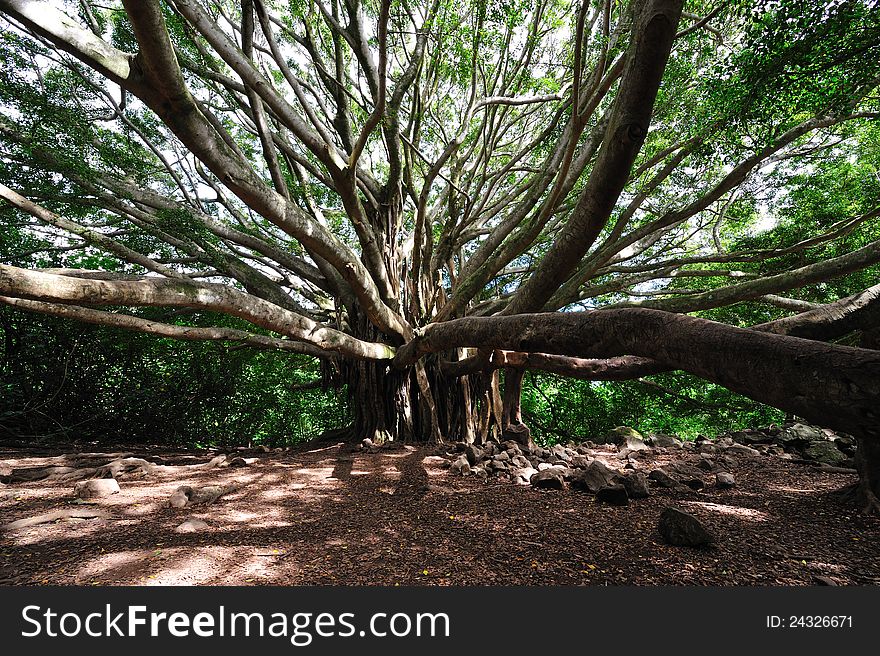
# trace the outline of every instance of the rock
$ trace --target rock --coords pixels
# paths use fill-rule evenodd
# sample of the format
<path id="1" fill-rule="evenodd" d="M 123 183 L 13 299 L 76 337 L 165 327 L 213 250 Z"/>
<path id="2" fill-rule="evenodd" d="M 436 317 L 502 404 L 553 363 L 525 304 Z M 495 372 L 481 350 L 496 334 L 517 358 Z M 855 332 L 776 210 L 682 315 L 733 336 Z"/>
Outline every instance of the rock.
<path id="1" fill-rule="evenodd" d="M 736 459 L 731 456 L 727 455 L 720 455 L 715 459 L 716 467 L 717 468 L 728 470 L 736 467 L 738 463 L 737 463 Z"/>
<path id="2" fill-rule="evenodd" d="M 751 457 L 756 457 L 761 455 L 757 449 L 740 444 L 735 444 L 725 449 L 725 452 L 740 455 Z"/>
<path id="3" fill-rule="evenodd" d="M 529 485 L 531 482 L 531 477 L 539 472 L 533 468 L 529 466 L 513 470 L 512 473 L 512 480 L 515 484 L 522 485 Z"/>
<path id="4" fill-rule="evenodd" d="M 488 441 L 483 446 L 483 451 L 484 457 L 489 458 L 495 455 L 498 451 L 494 442 Z"/>
<path id="5" fill-rule="evenodd" d="M 600 488 L 596 493 L 596 499 L 597 501 L 620 506 L 627 505 L 629 502 L 628 494 L 623 484 L 616 484 Z"/>
<path id="6" fill-rule="evenodd" d="M 488 477 L 488 472 L 484 467 L 480 466 L 476 466 L 471 469 L 471 474 L 475 477 L 483 481 L 486 481 Z"/>
<path id="7" fill-rule="evenodd" d="M 848 456 L 852 457 L 855 455 L 856 447 L 856 441 L 853 437 L 846 435 L 835 435 L 832 439 L 836 447 Z"/>
<path id="8" fill-rule="evenodd" d="M 512 458 L 516 455 L 522 455 L 522 451 L 519 444 L 512 440 L 506 440 L 501 445 L 504 450 L 509 452 L 512 451 L 515 453 L 508 453 Z"/>
<path id="9" fill-rule="evenodd" d="M 490 463 L 491 468 L 496 472 L 503 471 L 507 471 L 509 468 L 509 461 L 501 460 L 496 456 Z"/>
<path id="10" fill-rule="evenodd" d="M 735 442 L 731 437 L 727 436 L 723 436 L 716 441 L 716 446 L 720 448 L 727 448 L 733 445 Z"/>
<path id="11" fill-rule="evenodd" d="M 493 462 L 498 461 L 507 462 L 511 460 L 510 456 L 507 452 L 503 451 L 492 457 Z"/>
<path id="12" fill-rule="evenodd" d="M 117 481 L 112 478 L 105 478 L 103 479 L 94 479 L 77 482 L 74 487 L 74 493 L 77 498 L 82 499 L 88 499 L 103 498 L 120 492 L 120 488 Z"/>
<path id="13" fill-rule="evenodd" d="M 795 424 L 782 430 L 775 438 L 776 442 L 784 446 L 786 450 L 802 448 L 813 442 L 826 440 L 826 435 L 820 428 L 800 423 Z"/>
<path id="14" fill-rule="evenodd" d="M 648 476 L 649 480 L 653 481 L 662 487 L 669 488 L 674 488 L 678 486 L 678 482 L 663 469 L 656 469 L 650 472 Z"/>
<path id="15" fill-rule="evenodd" d="M 658 529 L 665 542 L 671 545 L 677 546 L 698 547 L 707 545 L 712 542 L 712 536 L 700 521 L 692 515 L 674 507 L 667 507 L 661 514 Z"/>
<path id="16" fill-rule="evenodd" d="M 551 454 L 557 458 L 567 463 L 571 460 L 571 456 L 563 446 L 556 444 L 551 449 Z"/>
<path id="17" fill-rule="evenodd" d="M 466 475 L 470 473 L 471 469 L 470 464 L 465 456 L 461 456 L 456 460 L 454 461 L 450 468 L 450 472 L 454 474 L 461 475 Z"/>
<path id="18" fill-rule="evenodd" d="M 479 446 L 472 444 L 468 444 L 464 452 L 469 464 L 473 466 L 480 462 L 484 457 L 484 451 Z"/>
<path id="19" fill-rule="evenodd" d="M 672 435 L 662 434 L 651 434 L 647 441 L 655 447 L 672 448 L 679 448 L 682 446 L 682 442 L 676 437 Z"/>
<path id="20" fill-rule="evenodd" d="M 183 522 L 174 529 L 176 533 L 195 533 L 202 532 L 210 528 L 208 524 L 202 520 L 194 518 L 189 518 Z"/>
<path id="21" fill-rule="evenodd" d="M 517 455 L 511 458 L 511 465 L 515 467 L 520 468 L 531 467 L 531 463 L 525 456 L 521 455 Z"/>
<path id="22" fill-rule="evenodd" d="M 189 502 L 192 488 L 185 486 L 179 486 L 171 496 L 169 500 L 169 505 L 174 508 L 184 508 Z"/>
<path id="23" fill-rule="evenodd" d="M 570 463 L 569 463 L 571 467 L 576 468 L 583 469 L 588 467 L 591 461 L 589 458 L 583 455 L 576 455 L 571 457 Z"/>
<path id="24" fill-rule="evenodd" d="M 537 466 L 537 470 L 540 471 L 544 471 L 549 469 L 554 466 L 547 462 L 540 462 Z"/>
<path id="25" fill-rule="evenodd" d="M 503 440 L 516 443 L 523 451 L 532 452 L 536 447 L 532 439 L 529 427 L 524 424 L 512 424 L 503 430 Z"/>
<path id="26" fill-rule="evenodd" d="M 551 489 L 560 490 L 564 489 L 565 484 L 562 474 L 551 469 L 547 469 L 536 473 L 531 476 L 530 481 L 531 485 L 539 489 Z"/>
<path id="27" fill-rule="evenodd" d="M 715 468 L 716 464 L 713 460 L 704 457 L 697 463 L 697 467 L 702 470 L 710 472 Z"/>
<path id="28" fill-rule="evenodd" d="M 650 494 L 647 479 L 642 472 L 633 472 L 622 479 L 622 483 L 625 488 L 629 498 L 636 499 L 647 498 Z"/>
<path id="29" fill-rule="evenodd" d="M 803 451 L 804 458 L 833 466 L 840 466 L 850 459 L 831 441 L 827 440 L 811 442 Z"/>
<path id="30" fill-rule="evenodd" d="M 249 465 L 244 458 L 239 457 L 235 457 L 228 461 L 228 467 L 245 467 Z"/>
<path id="31" fill-rule="evenodd" d="M 625 444 L 628 437 L 629 438 L 634 438 L 643 442 L 643 436 L 633 428 L 625 426 L 618 426 L 607 433 L 602 437 L 603 442 L 618 445 Z"/>
<path id="32" fill-rule="evenodd" d="M 773 436 L 767 433 L 767 432 L 755 430 L 744 430 L 742 431 L 736 431 L 730 434 L 731 439 L 735 442 L 749 446 L 762 443 L 768 443 L 773 441 Z"/>
<path id="33" fill-rule="evenodd" d="M 641 437 L 627 436 L 623 440 L 619 445 L 619 451 L 626 451 L 631 452 L 649 450 L 650 448 Z"/>
<path id="34" fill-rule="evenodd" d="M 697 444 L 697 452 L 705 454 L 715 454 L 720 448 L 713 443 L 704 441 Z M 735 444 L 731 446 L 742 446 L 740 445 L 735 445 Z"/>
<path id="35" fill-rule="evenodd" d="M 736 483 L 733 474 L 725 472 L 718 472 L 716 475 L 716 487 L 720 489 L 729 489 L 735 487 Z"/>
<path id="36" fill-rule="evenodd" d="M 586 469 L 580 470 L 575 470 L 571 480 L 572 488 L 577 490 L 595 493 L 600 489 L 604 487 L 616 484 L 621 475 L 610 469 L 599 460 L 593 460 Z"/>

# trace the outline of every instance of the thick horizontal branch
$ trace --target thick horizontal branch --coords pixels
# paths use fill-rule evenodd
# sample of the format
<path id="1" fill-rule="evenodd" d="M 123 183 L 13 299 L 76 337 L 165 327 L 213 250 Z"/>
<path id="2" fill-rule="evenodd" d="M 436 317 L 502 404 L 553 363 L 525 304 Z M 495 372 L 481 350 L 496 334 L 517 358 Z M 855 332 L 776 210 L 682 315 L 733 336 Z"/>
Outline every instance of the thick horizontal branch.
<path id="1" fill-rule="evenodd" d="M 330 353 L 308 343 L 251 333 L 246 331 L 222 327 L 204 327 L 182 326 L 153 321 L 138 317 L 71 305 L 58 304 L 19 298 L 0 296 L 0 304 L 4 304 L 12 307 L 92 324 L 117 328 L 180 340 L 233 342 L 250 347 L 271 350 L 278 350 L 307 355 L 318 358 L 328 358 Z"/>
<path id="2" fill-rule="evenodd" d="M 398 349 L 393 366 L 403 368 L 418 360 L 422 355 L 462 347 L 534 352 L 589 358 L 606 358 L 628 355 L 650 358 L 670 368 L 686 371 L 758 401 L 796 414 L 809 420 L 862 437 L 880 440 L 880 352 L 739 328 L 685 315 L 645 309 L 625 309 L 572 313 L 544 313 L 505 317 L 467 318 L 428 326 L 417 338 Z"/>
<path id="3" fill-rule="evenodd" d="M 292 339 L 309 343 L 325 351 L 338 353 L 354 359 L 380 360 L 393 358 L 394 349 L 383 344 L 362 341 L 336 330 L 321 325 L 307 318 L 267 301 L 224 285 L 158 278 L 138 281 L 119 281 L 91 280 L 54 275 L 0 264 L 0 294 L 55 303 L 67 303 L 102 306 L 139 306 L 196 308 L 235 316 Z"/>

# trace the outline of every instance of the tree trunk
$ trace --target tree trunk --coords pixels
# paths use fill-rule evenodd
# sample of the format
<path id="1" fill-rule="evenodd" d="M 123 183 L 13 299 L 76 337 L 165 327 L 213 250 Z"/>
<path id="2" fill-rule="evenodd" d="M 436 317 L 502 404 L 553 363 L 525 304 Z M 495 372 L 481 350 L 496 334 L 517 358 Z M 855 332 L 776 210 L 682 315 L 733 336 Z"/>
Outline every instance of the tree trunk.
<path id="1" fill-rule="evenodd" d="M 857 449 L 855 458 L 859 479 L 855 492 L 856 502 L 863 513 L 873 515 L 880 515 L 880 441 L 857 436 Z M 863 332 L 860 339 L 860 347 L 868 349 L 877 350 L 880 346 L 880 329 L 871 329 Z"/>
<path id="2" fill-rule="evenodd" d="M 534 444 L 531 438 L 531 432 L 528 426 L 523 423 L 521 412 L 521 395 L 524 370 L 513 368 L 504 368 L 504 389 L 502 423 L 502 439 L 514 441 L 530 451 L 534 450 Z"/>

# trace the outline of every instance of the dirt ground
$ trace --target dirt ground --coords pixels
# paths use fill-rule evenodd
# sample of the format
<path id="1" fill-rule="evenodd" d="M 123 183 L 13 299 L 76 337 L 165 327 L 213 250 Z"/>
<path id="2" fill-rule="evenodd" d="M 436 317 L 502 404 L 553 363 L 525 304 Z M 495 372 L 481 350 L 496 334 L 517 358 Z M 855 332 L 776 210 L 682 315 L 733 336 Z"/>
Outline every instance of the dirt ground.
<path id="1" fill-rule="evenodd" d="M 864 518 L 832 492 L 854 481 L 850 474 L 821 473 L 775 457 L 737 457 L 736 488 L 722 491 L 710 486 L 700 492 L 654 488 L 651 497 L 618 507 L 597 503 L 592 496 L 569 490 L 543 491 L 508 484 L 490 484 L 449 474 L 436 447 L 408 447 L 368 454 L 347 445 L 324 443 L 257 455 L 247 467 L 219 469 L 165 466 L 160 473 L 120 479 L 121 492 L 86 506 L 74 506 L 73 483 L 34 482 L 0 485 L 0 525 L 63 508 L 96 508 L 106 511 L 105 519 L 68 519 L 0 533 L 0 584 L 9 585 L 636 585 L 859 585 L 880 583 L 880 520 Z M 661 511 L 672 504 L 698 516 L 715 536 L 715 544 L 702 550 L 665 545 L 656 528 Z M 179 485 L 224 485 L 235 481 L 245 486 L 211 505 L 174 509 L 167 500 Z M 64 453 L 0 449 L 0 469 L 64 463 Z M 139 457 L 161 456 L 167 463 L 206 462 L 214 455 L 152 450 Z M 203 519 L 210 527 L 198 533 L 179 534 L 174 529 L 189 517 Z M 616 454 L 599 450 L 594 454 L 614 469 L 623 466 Z M 638 463 L 646 472 L 669 456 Z"/>

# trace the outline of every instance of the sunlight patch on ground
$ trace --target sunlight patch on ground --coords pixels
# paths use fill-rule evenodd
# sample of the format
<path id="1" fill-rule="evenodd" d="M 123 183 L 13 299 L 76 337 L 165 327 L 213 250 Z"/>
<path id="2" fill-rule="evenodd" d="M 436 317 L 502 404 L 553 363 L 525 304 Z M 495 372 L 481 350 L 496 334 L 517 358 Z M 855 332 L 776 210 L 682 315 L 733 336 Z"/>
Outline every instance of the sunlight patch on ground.
<path id="1" fill-rule="evenodd" d="M 735 506 L 705 502 L 683 502 L 683 505 L 697 507 L 714 512 L 725 515 L 733 516 L 744 520 L 760 522 L 766 521 L 772 517 L 767 513 L 753 509 Z"/>
<path id="2" fill-rule="evenodd" d="M 146 557 L 143 551 L 120 551 L 100 555 L 93 558 L 83 565 L 77 573 L 76 580 L 88 579 L 108 574 L 108 570 L 114 570 L 119 569 L 142 560 Z"/>
<path id="3" fill-rule="evenodd" d="M 139 582 L 143 585 L 149 586 L 162 585 L 199 585 L 224 574 L 228 567 L 220 563 L 229 559 L 228 549 L 221 547 L 201 547 L 195 549 L 196 553 L 192 553 L 170 563 L 162 562 L 164 568 L 153 574 L 149 574 Z M 174 559 L 177 554 L 183 552 L 183 549 L 170 549 L 156 555 L 163 556 L 162 560 L 169 558 Z"/>
<path id="4" fill-rule="evenodd" d="M 820 491 L 820 488 L 814 487 L 798 488 L 789 486 L 777 485 L 768 486 L 768 490 L 790 494 L 814 494 Z"/>

